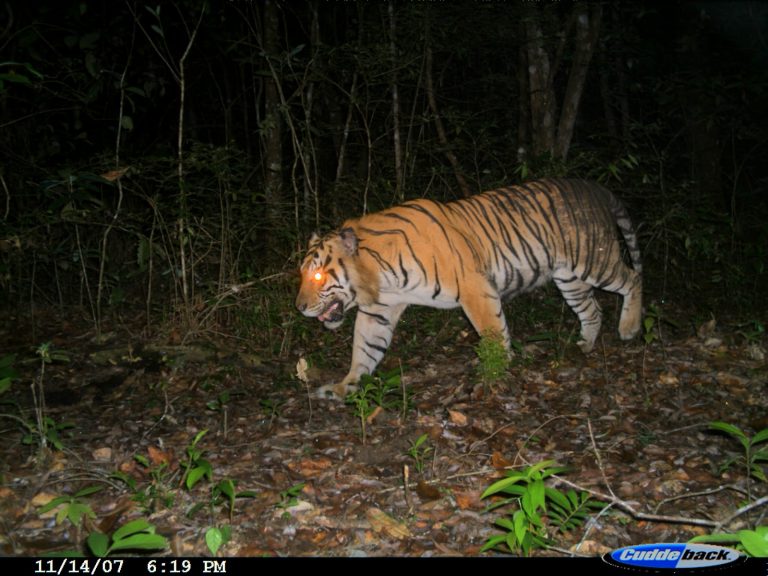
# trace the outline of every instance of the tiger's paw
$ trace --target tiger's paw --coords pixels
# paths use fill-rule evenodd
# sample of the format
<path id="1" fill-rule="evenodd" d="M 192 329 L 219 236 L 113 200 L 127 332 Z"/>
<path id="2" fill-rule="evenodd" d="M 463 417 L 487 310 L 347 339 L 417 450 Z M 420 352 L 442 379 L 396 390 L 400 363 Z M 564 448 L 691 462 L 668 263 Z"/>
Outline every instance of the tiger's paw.
<path id="1" fill-rule="evenodd" d="M 581 338 L 577 343 L 577 345 L 581 350 L 585 354 L 589 354 L 593 350 L 594 346 L 594 341 L 590 342 Z"/>
<path id="2" fill-rule="evenodd" d="M 315 395 L 317 398 L 341 401 L 344 401 L 347 395 L 357 390 L 357 386 L 353 385 L 349 385 L 342 382 L 342 383 L 324 385 L 317 389 Z"/>

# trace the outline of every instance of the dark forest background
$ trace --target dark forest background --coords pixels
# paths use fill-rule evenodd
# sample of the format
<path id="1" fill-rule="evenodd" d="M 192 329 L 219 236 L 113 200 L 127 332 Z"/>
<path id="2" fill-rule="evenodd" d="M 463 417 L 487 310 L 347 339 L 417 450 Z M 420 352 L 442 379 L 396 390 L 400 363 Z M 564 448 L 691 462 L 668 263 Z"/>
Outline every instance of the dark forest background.
<path id="1" fill-rule="evenodd" d="M 724 305 L 751 316 L 763 307 L 768 249 L 768 5 L 757 2 L 386 2 L 178 0 L 151 1 L 0 2 L 0 306 L 9 311 L 84 310 L 97 328 L 114 315 L 139 319 L 150 328 L 159 320 L 174 320 L 185 334 L 218 326 L 269 335 L 296 320 L 292 306 L 299 255 L 311 232 L 335 227 L 345 218 L 421 196 L 445 200 L 542 176 L 567 176 L 600 180 L 624 198 L 641 233 L 649 303 L 675 299 L 707 310 Z"/>

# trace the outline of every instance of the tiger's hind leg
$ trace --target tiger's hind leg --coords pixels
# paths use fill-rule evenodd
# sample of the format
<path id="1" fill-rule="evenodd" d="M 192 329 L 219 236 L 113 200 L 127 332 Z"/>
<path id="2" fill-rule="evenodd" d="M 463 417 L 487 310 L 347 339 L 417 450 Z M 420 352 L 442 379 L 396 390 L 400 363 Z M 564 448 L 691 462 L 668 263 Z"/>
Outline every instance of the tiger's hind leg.
<path id="1" fill-rule="evenodd" d="M 358 309 L 354 331 L 352 360 L 349 372 L 340 383 L 326 385 L 319 388 L 316 395 L 322 398 L 329 397 L 342 400 L 350 393 L 356 390 L 358 381 L 363 374 L 371 374 L 382 359 L 391 342 L 394 330 L 403 312 L 407 308 L 407 304 L 388 306 L 378 304 Z"/>
<path id="2" fill-rule="evenodd" d="M 555 276 L 554 281 L 567 303 L 578 317 L 581 325 L 581 338 L 578 345 L 585 354 L 592 351 L 595 341 L 600 331 L 602 320 L 602 314 L 599 305 L 594 296 L 592 285 L 574 276 L 563 277 Z"/>
<path id="3" fill-rule="evenodd" d="M 637 336 L 641 329 L 642 319 L 642 280 L 641 275 L 634 271 L 627 269 L 624 281 L 621 286 L 613 290 L 609 286 L 606 289 L 617 292 L 623 296 L 623 303 L 620 317 L 619 328 L 619 335 L 622 340 L 630 340 Z"/>

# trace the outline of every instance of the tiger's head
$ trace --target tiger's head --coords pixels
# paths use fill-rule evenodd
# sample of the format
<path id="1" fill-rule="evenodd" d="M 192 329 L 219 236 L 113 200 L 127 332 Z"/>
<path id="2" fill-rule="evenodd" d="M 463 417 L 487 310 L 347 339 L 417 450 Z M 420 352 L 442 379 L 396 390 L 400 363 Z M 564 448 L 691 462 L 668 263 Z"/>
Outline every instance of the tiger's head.
<path id="1" fill-rule="evenodd" d="M 336 329 L 341 325 L 345 313 L 359 304 L 371 304 L 378 296 L 378 281 L 361 260 L 359 253 L 359 239 L 353 228 L 346 227 L 321 237 L 314 233 L 309 241 L 307 253 L 300 268 L 301 283 L 295 306 L 306 316 L 319 318 L 327 329 Z"/>

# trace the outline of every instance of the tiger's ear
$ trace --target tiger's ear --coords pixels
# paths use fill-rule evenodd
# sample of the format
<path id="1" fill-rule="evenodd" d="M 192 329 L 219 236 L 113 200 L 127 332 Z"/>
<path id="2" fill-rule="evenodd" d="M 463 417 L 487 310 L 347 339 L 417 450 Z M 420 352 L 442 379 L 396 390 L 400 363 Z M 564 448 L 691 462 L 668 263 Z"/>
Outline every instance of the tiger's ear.
<path id="1" fill-rule="evenodd" d="M 311 248 L 320 238 L 320 237 L 317 232 L 313 232 L 308 242 L 308 248 Z"/>
<path id="2" fill-rule="evenodd" d="M 348 227 L 340 230 L 339 235 L 343 246 L 348 255 L 351 256 L 357 253 L 358 248 L 359 240 L 354 231 L 352 227 Z"/>

